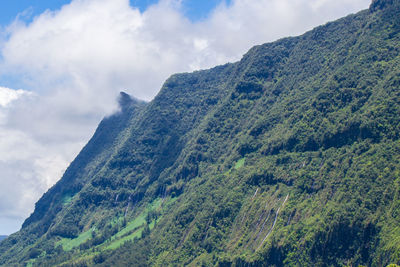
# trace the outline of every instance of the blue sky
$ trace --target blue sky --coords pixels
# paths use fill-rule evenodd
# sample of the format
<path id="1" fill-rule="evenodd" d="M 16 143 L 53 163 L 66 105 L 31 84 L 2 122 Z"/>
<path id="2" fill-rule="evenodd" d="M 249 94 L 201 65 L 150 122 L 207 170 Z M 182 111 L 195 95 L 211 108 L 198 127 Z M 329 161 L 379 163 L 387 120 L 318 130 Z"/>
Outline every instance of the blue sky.
<path id="1" fill-rule="evenodd" d="M 69 4 L 70 0 L 13 0 L 9 1 L 2 1 L 0 8 L 0 24 L 4 25 L 8 24 L 14 20 L 19 13 L 27 12 L 26 15 L 30 17 L 40 14 L 47 9 L 51 9 L 52 10 L 56 9 L 65 4 Z"/>
<path id="2" fill-rule="evenodd" d="M 0 25 L 6 25 L 10 23 L 15 19 L 17 15 L 23 16 L 25 21 L 29 21 L 34 17 L 43 13 L 46 9 L 55 10 L 66 4 L 70 3 L 72 0 L 8 0 L 2 2 L 0 5 Z M 190 20 L 195 21 L 204 19 L 214 7 L 224 0 L 183 0 L 182 4 L 183 12 Z M 139 8 L 142 13 L 149 5 L 156 4 L 159 0 L 130 0 L 131 5 Z M 225 0 L 228 4 L 230 0 Z"/>

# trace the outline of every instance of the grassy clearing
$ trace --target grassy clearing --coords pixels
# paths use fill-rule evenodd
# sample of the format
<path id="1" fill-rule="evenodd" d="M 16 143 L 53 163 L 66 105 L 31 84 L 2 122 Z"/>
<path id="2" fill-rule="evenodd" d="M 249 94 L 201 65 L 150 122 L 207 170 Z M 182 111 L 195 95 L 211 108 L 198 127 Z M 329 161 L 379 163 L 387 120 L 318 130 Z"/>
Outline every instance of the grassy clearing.
<path id="1" fill-rule="evenodd" d="M 162 199 L 157 199 L 147 206 L 145 210 L 141 213 L 132 221 L 127 224 L 125 228 L 124 228 L 115 235 L 113 237 L 117 238 L 121 237 L 139 227 L 143 226 L 146 222 L 146 217 L 149 212 L 160 208 L 162 203 Z"/>
<path id="2" fill-rule="evenodd" d="M 68 251 L 75 247 L 76 247 L 88 240 L 88 239 L 92 237 L 92 233 L 94 230 L 94 228 L 80 234 L 79 236 L 73 239 L 66 238 L 62 238 L 61 240 L 57 242 L 57 245 L 62 245 L 63 249 L 66 251 Z"/>
<path id="3" fill-rule="evenodd" d="M 136 238 L 140 238 L 142 233 L 144 229 L 144 224 L 142 224 L 141 227 L 132 233 L 128 235 L 121 238 L 115 240 L 103 249 L 105 250 L 112 249 L 116 249 L 123 245 L 125 242 L 134 240 Z M 149 225 L 150 230 L 153 229 L 156 223 L 156 222 L 154 219 Z M 159 219 L 156 221 L 159 221 L 160 217 Z"/>
<path id="4" fill-rule="evenodd" d="M 240 167 L 244 166 L 245 160 L 245 158 L 241 158 L 243 159 L 238 160 L 235 165 L 234 168 L 237 169 L 242 168 Z"/>
<path id="5" fill-rule="evenodd" d="M 140 238 L 141 235 L 143 230 L 143 227 L 139 228 L 141 229 L 138 229 L 131 234 L 126 236 L 122 238 L 117 239 L 112 242 L 107 246 L 103 249 L 106 250 L 111 249 L 115 249 L 119 247 L 125 243 L 125 242 L 134 240 L 136 238 Z"/>
<path id="6" fill-rule="evenodd" d="M 124 228 L 115 235 L 114 235 L 113 239 L 116 238 L 122 237 L 124 235 L 137 228 L 142 226 L 146 221 L 147 211 L 146 213 L 142 213 L 132 221 L 127 224 L 125 228 Z"/>
<path id="7" fill-rule="evenodd" d="M 156 210 L 161 208 L 163 201 L 162 199 L 156 199 L 151 203 L 136 217 L 132 221 L 128 222 L 126 226 L 109 239 L 105 248 L 103 249 L 114 249 L 119 247 L 127 241 L 131 241 L 136 238 L 140 238 L 143 230 L 146 223 L 146 219 L 147 215 L 150 211 Z M 84 232 L 74 239 L 64 238 L 57 242 L 57 245 L 61 245 L 65 251 L 69 251 L 85 242 L 90 239 L 95 228 L 94 227 Z M 120 217 L 115 219 L 110 223 L 113 225 L 121 223 L 124 217 Z M 155 220 L 148 225 L 151 230 L 155 224 Z M 100 247 L 106 245 L 103 243 Z"/>

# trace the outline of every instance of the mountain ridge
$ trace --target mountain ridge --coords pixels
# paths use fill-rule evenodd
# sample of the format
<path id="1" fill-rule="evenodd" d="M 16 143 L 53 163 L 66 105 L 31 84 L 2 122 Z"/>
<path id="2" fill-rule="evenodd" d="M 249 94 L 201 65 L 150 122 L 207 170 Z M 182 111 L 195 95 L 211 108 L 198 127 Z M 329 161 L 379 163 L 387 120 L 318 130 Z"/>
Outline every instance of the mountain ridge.
<path id="1" fill-rule="evenodd" d="M 133 100 L 126 94 L 120 94 L 121 111 L 101 122 L 93 137 L 67 170 L 62 179 L 39 200 L 33 213 L 25 222 L 20 232 L 11 236 L 0 244 L 0 265 L 9 266 L 33 265 L 44 266 L 174 266 L 178 265 L 203 266 L 281 266 L 289 265 L 316 266 L 360 265 L 381 266 L 391 263 L 400 264 L 399 229 L 400 160 L 399 123 L 400 49 L 400 3 L 396 0 L 379 0 L 372 3 L 370 9 L 326 24 L 304 34 L 253 47 L 240 61 L 193 73 L 175 74 L 168 79 L 155 99 L 147 104 Z"/>

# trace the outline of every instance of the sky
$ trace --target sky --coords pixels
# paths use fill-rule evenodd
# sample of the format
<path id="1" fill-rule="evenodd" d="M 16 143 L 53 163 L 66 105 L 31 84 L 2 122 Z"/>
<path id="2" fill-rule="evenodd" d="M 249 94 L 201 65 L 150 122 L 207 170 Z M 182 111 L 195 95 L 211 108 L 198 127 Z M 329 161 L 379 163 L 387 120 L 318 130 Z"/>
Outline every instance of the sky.
<path id="1" fill-rule="evenodd" d="M 65 5 L 71 3 L 71 0 L 18 0 L 14 1 L 9 1 L 5 4 L 1 3 L 0 18 L 0 25 L 5 25 L 14 21 L 17 16 L 27 22 L 31 22 L 34 17 L 39 15 L 47 10 L 56 10 Z M 223 1 L 221 0 L 184 0 L 182 3 L 183 9 L 181 10 L 184 15 L 192 21 L 198 21 L 206 18 L 210 11 Z M 158 0 L 130 0 L 130 6 L 138 8 L 142 13 L 151 5 L 157 4 Z M 225 0 L 228 5 L 232 0 Z"/>
<path id="2" fill-rule="evenodd" d="M 0 1 L 0 235 L 15 232 L 34 209 L 34 204 L 61 176 L 70 163 L 88 141 L 102 118 L 118 111 L 116 98 L 121 90 L 137 98 L 149 101 L 154 98 L 164 82 L 172 73 L 189 72 L 239 60 L 244 53 L 255 45 L 273 41 L 283 37 L 299 35 L 314 27 L 369 7 L 370 0 L 139 0 L 17 0 L 19 1 Z"/>

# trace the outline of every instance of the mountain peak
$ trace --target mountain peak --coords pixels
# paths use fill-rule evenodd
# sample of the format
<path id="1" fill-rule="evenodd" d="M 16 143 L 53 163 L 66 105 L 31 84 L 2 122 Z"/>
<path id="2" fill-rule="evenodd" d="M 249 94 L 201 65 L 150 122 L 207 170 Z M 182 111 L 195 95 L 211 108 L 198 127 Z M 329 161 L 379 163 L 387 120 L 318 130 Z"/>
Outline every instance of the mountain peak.
<path id="1" fill-rule="evenodd" d="M 121 91 L 119 95 L 118 100 L 119 105 L 123 110 L 128 108 L 134 105 L 146 103 L 146 101 L 140 100 L 122 91 Z"/>
<path id="2" fill-rule="evenodd" d="M 122 108 L 127 106 L 131 104 L 133 101 L 132 97 L 128 94 L 124 92 L 121 91 L 119 95 L 118 102 L 121 107 Z"/>

